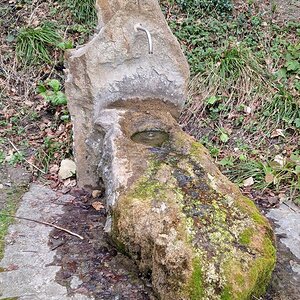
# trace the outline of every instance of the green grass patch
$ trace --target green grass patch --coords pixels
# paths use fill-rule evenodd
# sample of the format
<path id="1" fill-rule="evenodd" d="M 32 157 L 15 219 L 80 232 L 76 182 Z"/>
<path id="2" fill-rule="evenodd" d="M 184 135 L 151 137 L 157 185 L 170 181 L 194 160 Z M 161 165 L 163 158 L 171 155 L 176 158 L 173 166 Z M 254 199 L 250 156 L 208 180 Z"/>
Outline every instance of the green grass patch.
<path id="1" fill-rule="evenodd" d="M 19 31 L 16 42 L 16 53 L 19 61 L 26 65 L 36 64 L 41 63 L 51 63 L 52 60 L 51 55 L 51 51 L 60 43 L 62 39 L 59 33 L 58 33 L 54 24 L 50 22 L 43 22 L 40 26 L 36 27 L 28 26 L 22 27 Z"/>

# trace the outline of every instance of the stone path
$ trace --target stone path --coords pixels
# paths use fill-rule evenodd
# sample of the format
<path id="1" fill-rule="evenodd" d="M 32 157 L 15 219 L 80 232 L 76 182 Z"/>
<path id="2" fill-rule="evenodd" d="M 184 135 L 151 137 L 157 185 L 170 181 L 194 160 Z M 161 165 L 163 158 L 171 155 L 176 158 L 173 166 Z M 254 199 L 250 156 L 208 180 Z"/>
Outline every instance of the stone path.
<path id="1" fill-rule="evenodd" d="M 75 295 L 71 297 L 67 297 L 67 289 L 55 282 L 55 277 L 60 268 L 59 266 L 50 266 L 54 259 L 55 251 L 50 251 L 48 244 L 49 236 L 52 228 L 41 224 L 33 223 L 23 220 L 17 220 L 14 224 L 10 226 L 6 241 L 5 255 L 0 264 L 1 271 L 0 276 L 0 299 L 13 298 L 17 298 L 21 300 L 56 300 L 73 299 L 84 300 L 89 298 L 83 295 Z M 34 219 L 51 221 L 52 218 L 62 214 L 62 207 L 54 203 L 53 200 L 57 199 L 55 192 L 52 191 L 45 187 L 36 185 L 32 185 L 30 191 L 24 195 L 20 206 L 16 215 Z"/>
<path id="2" fill-rule="evenodd" d="M 119 253 L 107 242 L 103 229 L 106 214 L 92 209 L 88 197 L 82 196 L 79 202 L 75 196 L 56 193 L 46 187 L 34 184 L 23 197 L 16 215 L 55 223 L 85 236 L 85 241 L 52 228 L 36 223 L 23 220 L 16 220 L 14 224 L 10 226 L 6 241 L 5 254 L 3 259 L 0 263 L 0 299 L 41 300 L 84 300 L 88 299 L 103 300 L 144 300 L 155 299 L 151 292 L 149 282 L 146 286 L 140 279 L 135 265 L 125 256 Z M 299 300 L 300 288 L 300 209 L 292 205 L 287 206 L 283 204 L 280 208 L 271 210 L 268 214 L 269 218 L 274 221 L 278 245 L 278 263 L 273 278 L 269 293 L 265 300 Z"/>
<path id="3" fill-rule="evenodd" d="M 270 210 L 267 216 L 269 219 L 273 220 L 275 228 L 275 232 L 277 239 L 277 265 L 273 275 L 273 280 L 271 285 L 272 295 L 272 300 L 298 300 L 300 293 L 300 209 L 292 203 L 282 204 L 279 208 Z"/>

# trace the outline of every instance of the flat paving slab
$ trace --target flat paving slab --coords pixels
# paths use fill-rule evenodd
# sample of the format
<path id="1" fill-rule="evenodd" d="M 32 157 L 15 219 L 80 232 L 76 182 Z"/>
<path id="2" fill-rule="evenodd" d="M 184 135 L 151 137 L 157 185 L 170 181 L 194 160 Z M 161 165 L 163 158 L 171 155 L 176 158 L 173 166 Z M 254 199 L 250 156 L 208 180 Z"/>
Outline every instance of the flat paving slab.
<path id="1" fill-rule="evenodd" d="M 60 267 L 51 265 L 54 259 L 55 251 L 50 251 L 48 244 L 49 235 L 53 228 L 37 223 L 16 219 L 15 223 L 10 226 L 6 241 L 4 257 L 0 264 L 1 271 L 0 276 L 0 299 L 13 298 L 17 298 L 23 300 L 52 300 L 77 299 L 79 300 L 92 299 L 84 295 L 76 294 L 69 297 L 67 294 L 67 289 L 55 281 L 55 277 Z M 29 191 L 24 195 L 16 216 L 23 217 L 50 222 L 54 220 L 63 213 L 62 206 L 55 204 L 53 200 L 57 199 L 56 193 L 45 187 L 38 185 L 32 185 Z"/>
<path id="2" fill-rule="evenodd" d="M 273 223 L 277 240 L 277 264 L 273 275 L 273 279 L 271 283 L 271 300 L 296 300 L 300 299 L 300 223 L 300 208 L 292 203 L 282 203 L 279 208 L 271 209 L 267 214 L 267 216 Z"/>

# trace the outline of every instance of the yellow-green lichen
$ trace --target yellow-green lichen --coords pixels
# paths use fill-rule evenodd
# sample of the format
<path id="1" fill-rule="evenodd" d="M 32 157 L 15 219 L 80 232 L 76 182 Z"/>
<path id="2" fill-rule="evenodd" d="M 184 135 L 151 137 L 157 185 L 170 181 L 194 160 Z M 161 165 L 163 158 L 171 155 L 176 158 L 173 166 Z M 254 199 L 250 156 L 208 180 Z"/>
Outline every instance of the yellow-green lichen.
<path id="1" fill-rule="evenodd" d="M 276 259 L 275 256 L 275 250 L 273 246 L 268 245 L 267 248 L 268 248 L 266 253 L 268 255 L 267 253 L 274 253 L 274 255 L 269 256 L 265 256 L 256 260 L 251 267 L 249 271 L 250 277 L 250 279 L 253 283 L 254 287 L 253 287 L 250 295 L 252 296 L 259 297 L 265 294 L 267 285 L 270 281 L 272 272 L 275 266 Z M 269 242 L 266 243 L 269 244 Z"/>
<path id="2" fill-rule="evenodd" d="M 152 197 L 163 190 L 164 188 L 161 183 L 154 181 L 149 179 L 148 181 L 147 179 L 140 182 L 133 191 L 132 194 L 133 195 L 140 199 L 145 199 L 151 197 Z"/>
<path id="3" fill-rule="evenodd" d="M 265 217 L 264 218 L 258 210 L 254 202 L 250 199 L 246 197 L 242 196 L 237 198 L 237 204 L 240 209 L 247 214 L 250 215 L 253 221 L 258 224 L 261 225 L 269 227 L 269 224 Z"/>
<path id="4" fill-rule="evenodd" d="M 254 221 L 258 224 L 262 225 L 266 225 L 267 223 L 266 219 L 257 211 L 255 212 L 253 212 L 251 216 Z"/>
<path id="5" fill-rule="evenodd" d="M 262 249 L 260 249 L 260 253 L 257 253 L 258 256 L 255 260 L 251 259 L 246 263 L 240 261 L 239 256 L 240 254 L 228 261 L 224 268 L 226 273 L 227 281 L 227 285 L 221 296 L 222 300 L 232 299 L 241 300 L 250 300 L 253 296 L 258 297 L 262 296 L 266 292 L 266 288 L 270 280 L 272 272 L 274 268 L 276 259 L 275 256 L 275 249 L 271 239 L 267 236 L 263 236 Z M 251 229 L 244 231 L 244 240 L 247 245 L 251 244 L 254 233 Z M 245 253 L 242 258 L 246 259 Z"/>
<path id="6" fill-rule="evenodd" d="M 201 143 L 197 142 L 193 142 L 191 146 L 190 155 L 194 158 L 198 159 L 201 155 L 205 154 L 206 155 L 208 154 L 209 155 L 207 150 Z"/>

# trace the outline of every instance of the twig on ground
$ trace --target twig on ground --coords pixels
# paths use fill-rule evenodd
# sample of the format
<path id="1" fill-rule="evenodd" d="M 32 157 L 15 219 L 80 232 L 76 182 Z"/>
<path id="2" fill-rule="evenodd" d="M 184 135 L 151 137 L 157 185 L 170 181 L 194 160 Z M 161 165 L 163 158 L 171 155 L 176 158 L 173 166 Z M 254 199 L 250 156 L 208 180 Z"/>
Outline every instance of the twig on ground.
<path id="1" fill-rule="evenodd" d="M 39 171 L 44 174 L 46 174 L 46 172 L 45 172 L 33 164 L 25 158 L 23 159 L 30 165 Z M 21 152 L 19 150 L 13 143 L 9 138 L 8 140 L 9 142 L 12 146 L 18 153 L 19 154 L 21 155 Z"/>
<path id="2" fill-rule="evenodd" d="M 0 213 L 0 215 L 15 218 L 29 221 L 34 222 L 48 226 L 53 227 L 57 229 L 65 232 L 69 234 L 77 237 L 81 239 L 81 240 L 85 239 L 80 235 L 75 233 L 69 230 L 59 226 L 52 223 L 50 223 L 33 219 L 28 218 L 24 217 L 19 217 L 14 215 L 8 214 L 6 214 Z"/>
<path id="3" fill-rule="evenodd" d="M 284 205 L 288 207 L 288 208 L 294 212 L 296 212 L 296 210 L 287 203 L 285 202 L 283 202 Z"/>

